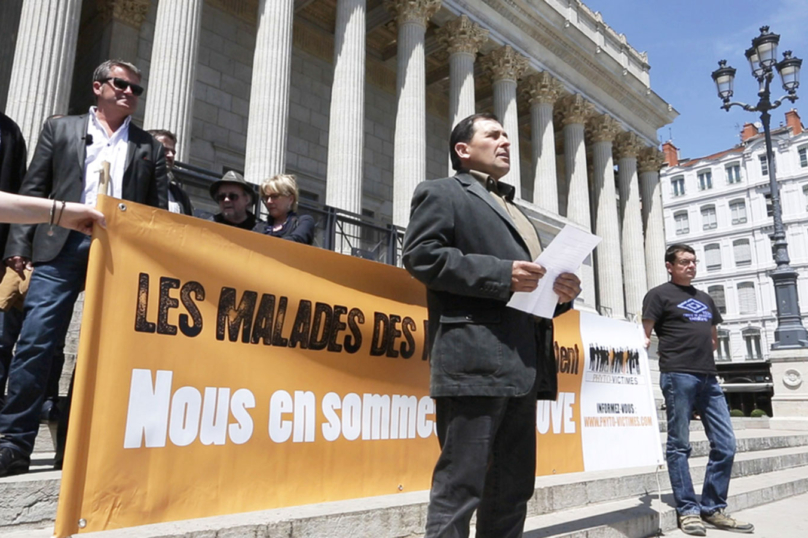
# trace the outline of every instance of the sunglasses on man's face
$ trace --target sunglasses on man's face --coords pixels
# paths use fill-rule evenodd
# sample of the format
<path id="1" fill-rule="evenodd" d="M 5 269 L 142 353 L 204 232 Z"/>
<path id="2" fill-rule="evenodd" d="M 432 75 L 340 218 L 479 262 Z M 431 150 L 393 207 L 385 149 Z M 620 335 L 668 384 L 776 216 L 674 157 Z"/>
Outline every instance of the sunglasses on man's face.
<path id="1" fill-rule="evenodd" d="M 124 91 L 128 88 L 131 88 L 132 95 L 138 96 L 142 95 L 145 89 L 141 86 L 117 77 L 108 77 L 110 78 L 103 79 L 101 83 L 111 82 L 114 87 L 119 90 Z"/>
<path id="2" fill-rule="evenodd" d="M 241 196 L 237 193 L 227 192 L 219 193 L 216 197 L 217 202 L 223 202 L 226 200 L 237 201 Z"/>

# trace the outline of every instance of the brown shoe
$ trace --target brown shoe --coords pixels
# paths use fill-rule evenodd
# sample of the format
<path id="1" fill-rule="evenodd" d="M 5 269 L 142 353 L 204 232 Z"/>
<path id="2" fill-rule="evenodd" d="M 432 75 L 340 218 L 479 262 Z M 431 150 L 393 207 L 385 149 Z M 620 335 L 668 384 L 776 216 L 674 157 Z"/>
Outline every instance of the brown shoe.
<path id="1" fill-rule="evenodd" d="M 725 513 L 723 509 L 720 509 L 712 514 L 703 516 L 705 522 L 718 529 L 742 533 L 752 533 L 754 530 L 754 526 L 750 523 L 737 520 Z"/>
<path id="2" fill-rule="evenodd" d="M 682 515 L 678 516 L 678 521 L 680 529 L 686 534 L 696 536 L 706 536 L 706 529 L 699 515 L 691 514 L 687 515 Z"/>

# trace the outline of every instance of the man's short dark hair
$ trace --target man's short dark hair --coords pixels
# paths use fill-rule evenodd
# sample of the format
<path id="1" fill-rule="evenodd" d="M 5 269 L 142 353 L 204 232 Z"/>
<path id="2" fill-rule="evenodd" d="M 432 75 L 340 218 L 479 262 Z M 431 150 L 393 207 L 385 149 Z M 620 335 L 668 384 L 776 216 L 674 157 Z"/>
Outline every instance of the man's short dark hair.
<path id="1" fill-rule="evenodd" d="M 665 262 L 668 263 L 674 264 L 677 258 L 680 253 L 689 253 L 695 255 L 695 250 L 690 246 L 686 244 L 680 243 L 670 245 L 666 250 L 665 257 Z"/>
<path id="2" fill-rule="evenodd" d="M 134 65 L 132 63 L 117 59 L 111 59 L 102 63 L 94 70 L 93 77 L 93 82 L 100 82 L 110 78 L 110 72 L 115 67 L 123 68 L 128 70 L 135 74 L 139 79 L 142 78 L 141 71 Z"/>
<path id="3" fill-rule="evenodd" d="M 165 129 L 152 129 L 147 131 L 150 134 L 155 138 L 159 137 L 163 137 L 169 139 L 176 144 L 177 140 L 176 135 L 170 131 Z"/>
<path id="4" fill-rule="evenodd" d="M 466 143 L 470 142 L 473 137 L 475 130 L 474 126 L 475 122 L 482 119 L 495 121 L 501 123 L 499 119 L 495 114 L 489 113 L 480 113 L 466 117 L 457 124 L 452 131 L 450 138 L 450 156 L 453 169 L 459 172 L 462 168 L 462 163 L 455 149 L 456 144 L 461 142 Z"/>

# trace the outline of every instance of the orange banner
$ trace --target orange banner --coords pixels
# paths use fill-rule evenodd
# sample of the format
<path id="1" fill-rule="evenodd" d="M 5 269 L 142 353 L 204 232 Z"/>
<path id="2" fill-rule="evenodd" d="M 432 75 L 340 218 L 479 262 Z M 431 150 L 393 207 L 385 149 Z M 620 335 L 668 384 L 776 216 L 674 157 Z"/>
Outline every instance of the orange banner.
<path id="1" fill-rule="evenodd" d="M 162 522 L 428 489 L 439 449 L 434 430 L 434 401 L 428 397 L 429 367 L 425 346 L 426 316 L 424 287 L 401 269 L 102 196 L 99 204 L 108 221 L 107 230 L 96 229 L 92 242 L 71 420 L 56 526 L 56 536 Z M 560 396 L 558 402 L 540 402 L 537 418 L 539 475 L 584 470 L 580 420 L 580 392 L 585 359 L 576 311 L 556 319 Z"/>

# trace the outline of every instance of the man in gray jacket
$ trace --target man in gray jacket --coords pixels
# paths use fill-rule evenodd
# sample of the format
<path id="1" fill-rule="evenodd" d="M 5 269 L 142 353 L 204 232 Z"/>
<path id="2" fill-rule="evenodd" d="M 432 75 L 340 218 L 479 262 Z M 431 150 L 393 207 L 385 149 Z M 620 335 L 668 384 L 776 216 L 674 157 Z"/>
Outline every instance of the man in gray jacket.
<path id="1" fill-rule="evenodd" d="M 513 203 L 514 187 L 498 181 L 510 170 L 510 142 L 500 122 L 492 114 L 477 114 L 461 121 L 451 133 L 450 153 L 457 176 L 420 183 L 412 199 L 411 218 L 404 241 L 403 261 L 408 271 L 427 286 L 431 364 L 431 395 L 436 401 L 437 432 L 442 451 L 434 472 L 425 537 L 468 537 L 471 514 L 477 509 L 477 538 L 509 538 L 522 536 L 527 504 L 534 490 L 537 398 L 556 399 L 557 385 L 553 350 L 552 323 L 505 306 L 513 291 L 534 291 L 546 270 L 532 261 L 542 252 L 537 233 L 527 216 Z M 556 315 L 566 311 L 580 291 L 580 280 L 572 273 L 559 275 L 553 286 L 560 299 Z"/>
<path id="2" fill-rule="evenodd" d="M 85 114 L 78 116 L 53 117 L 45 122 L 32 160 L 20 190 L 20 194 L 56 200 L 52 222 L 57 225 L 61 213 L 59 201 L 80 202 L 94 207 L 99 193 L 99 172 L 104 161 L 110 163 L 110 184 L 112 196 L 165 209 L 167 205 L 167 182 L 164 151 L 161 144 L 130 121 L 144 88 L 140 84 L 140 71 L 136 66 L 120 60 L 108 60 L 96 68 L 91 85 L 97 103 Z M 5 251 L 6 264 L 19 272 L 33 264 L 34 270 L 24 308 L 24 319 L 15 353 L 9 369 L 8 395 L 0 414 L 0 477 L 28 472 L 35 439 L 39 428 L 39 417 L 55 347 L 64 341 L 77 297 L 84 287 L 91 239 L 82 233 L 46 224 L 39 225 L 12 225 Z"/>

